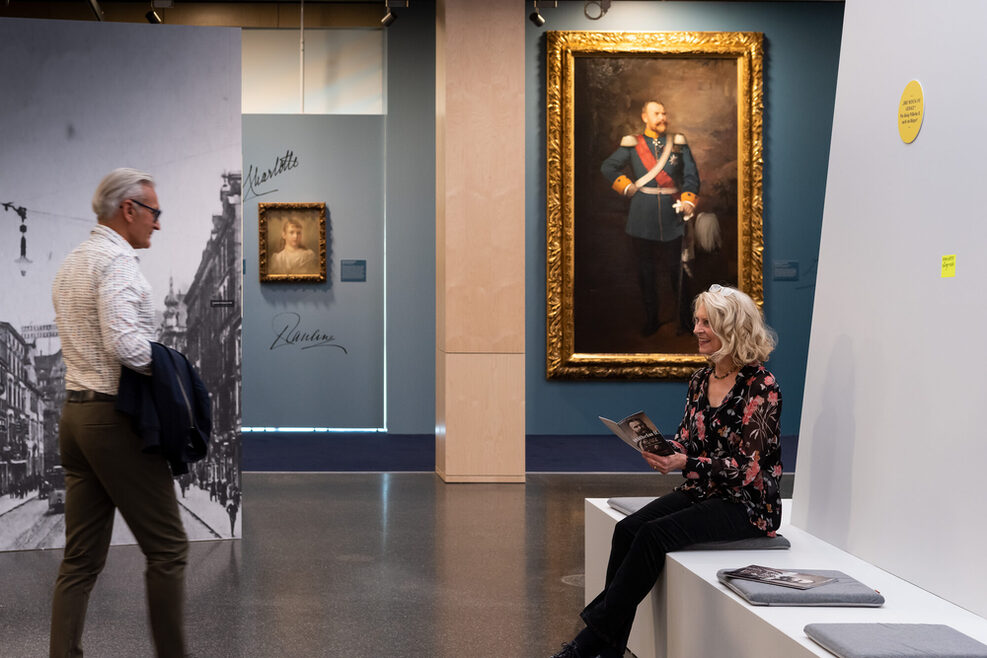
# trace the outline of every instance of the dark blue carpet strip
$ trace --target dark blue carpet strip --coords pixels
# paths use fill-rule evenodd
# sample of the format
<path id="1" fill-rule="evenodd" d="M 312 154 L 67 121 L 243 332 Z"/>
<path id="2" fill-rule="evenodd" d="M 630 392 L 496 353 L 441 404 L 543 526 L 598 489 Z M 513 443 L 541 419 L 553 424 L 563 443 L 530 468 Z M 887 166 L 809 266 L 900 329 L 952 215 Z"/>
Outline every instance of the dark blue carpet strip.
<path id="1" fill-rule="evenodd" d="M 380 472 L 435 470 L 435 439 L 433 435 L 407 435 L 376 433 L 247 432 L 242 434 L 241 468 L 245 471 L 366 471 Z M 526 439 L 526 471 L 531 472 L 648 472 L 649 468 L 638 454 L 611 435 L 528 435 Z M 782 436 L 784 472 L 794 472 L 797 443 L 797 436 Z"/>

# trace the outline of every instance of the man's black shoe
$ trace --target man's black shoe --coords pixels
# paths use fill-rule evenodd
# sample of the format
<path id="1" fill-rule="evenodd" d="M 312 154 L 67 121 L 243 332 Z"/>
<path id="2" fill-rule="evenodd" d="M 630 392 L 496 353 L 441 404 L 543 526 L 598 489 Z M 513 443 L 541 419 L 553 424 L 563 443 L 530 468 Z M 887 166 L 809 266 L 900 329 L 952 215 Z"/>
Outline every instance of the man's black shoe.
<path id="1" fill-rule="evenodd" d="M 583 658 L 576 648 L 575 641 L 570 643 L 564 643 L 560 651 L 552 656 L 550 658 Z"/>

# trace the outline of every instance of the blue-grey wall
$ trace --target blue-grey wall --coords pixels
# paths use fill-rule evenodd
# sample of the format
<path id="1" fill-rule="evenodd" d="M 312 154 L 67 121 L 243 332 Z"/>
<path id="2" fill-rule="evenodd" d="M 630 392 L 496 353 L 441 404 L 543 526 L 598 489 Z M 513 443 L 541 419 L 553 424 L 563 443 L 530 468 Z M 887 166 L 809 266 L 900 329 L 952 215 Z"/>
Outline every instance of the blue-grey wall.
<path id="1" fill-rule="evenodd" d="M 245 201 L 244 425 L 250 427 L 298 427 L 369 428 L 385 426 L 391 434 L 430 434 L 434 433 L 435 385 L 435 131 L 434 127 L 435 13 L 433 2 L 417 2 L 399 11 L 399 19 L 386 32 L 386 116 L 347 116 L 245 117 L 245 132 L 256 127 L 260 150 L 245 155 L 244 165 L 271 166 L 274 156 L 293 146 L 295 153 L 315 149 L 299 167 L 279 175 L 268 188 L 280 188 L 280 192 Z M 257 284 L 257 201 L 327 201 L 335 239 L 327 284 Z M 315 328 L 332 335 L 353 354 L 325 348 L 271 350 L 273 316 L 284 311 L 303 313 L 304 328 Z M 379 285 L 382 271 L 385 300 L 383 326 L 384 353 L 380 352 L 381 332 L 374 322 L 348 316 L 340 305 L 342 294 Z M 378 242 L 364 254 L 339 242 L 345 223 L 355 223 L 350 228 L 375 232 Z M 339 282 L 340 259 L 367 258 L 368 283 Z M 357 356 L 366 376 L 340 370 Z M 375 341 L 373 354 L 351 349 L 366 339 Z M 291 185 L 301 174 L 305 178 L 303 195 Z M 379 222 L 380 214 L 385 218 L 383 228 L 364 224 Z M 295 134 L 304 125 L 309 137 Z M 284 357 L 292 361 L 284 367 L 278 365 Z M 384 262 L 378 260 L 382 239 Z"/>
<path id="2" fill-rule="evenodd" d="M 379 115 L 243 115 L 243 157 L 245 173 L 243 203 L 244 248 L 243 387 L 243 425 L 247 427 L 322 427 L 381 428 L 384 422 L 383 319 L 384 300 L 383 263 L 384 205 L 376 178 L 384 158 L 383 117 Z M 321 202 L 326 204 L 327 280 L 321 283 L 260 283 L 258 275 L 258 202 Z M 342 260 L 365 260 L 366 281 L 341 281 L 340 270 Z M 283 163 L 266 182 L 254 172 L 272 167 L 278 157 Z M 316 249 L 317 236 L 309 230 L 306 243 Z M 279 224 L 268 230 L 279 236 Z"/>
<path id="3" fill-rule="evenodd" d="M 388 430 L 393 434 L 434 434 L 435 402 L 435 7 L 433 2 L 416 1 L 398 10 L 399 18 L 387 31 L 387 73 L 386 160 L 380 168 L 386 194 L 386 409 Z"/>
<path id="4" fill-rule="evenodd" d="M 739 2 L 617 2 L 600 22 L 584 19 L 581 2 L 564 2 L 556 9 L 544 3 L 545 28 L 539 30 L 526 21 L 531 5 L 518 3 L 518 20 L 525 22 L 527 33 L 526 141 L 527 393 L 527 433 L 532 434 L 597 434 L 605 432 L 596 415 L 619 416 L 644 408 L 667 430 L 674 429 L 682 410 L 686 385 L 675 382 L 549 381 L 544 379 L 545 343 L 545 118 L 544 29 L 671 31 L 675 30 L 758 31 L 765 34 L 765 295 L 767 318 L 780 334 L 780 344 L 770 364 L 782 383 L 785 397 L 783 433 L 795 434 L 798 429 L 830 139 L 843 11 L 842 2 L 743 3 Z M 380 165 L 381 186 L 386 193 L 386 318 L 385 323 L 386 425 L 393 434 L 430 434 L 434 432 L 435 277 L 434 2 L 416 2 L 405 8 L 387 34 L 387 114 L 385 120 L 385 162 Z M 775 260 L 798 260 L 800 281 L 772 281 L 770 267 Z"/>
<path id="5" fill-rule="evenodd" d="M 620 417 L 645 408 L 663 431 L 673 431 L 682 415 L 686 386 L 681 382 L 553 381 L 545 380 L 545 45 L 544 30 L 655 31 L 748 31 L 765 33 L 764 181 L 765 305 L 767 320 L 779 333 L 779 346 L 768 364 L 780 381 L 784 396 L 782 433 L 797 434 L 799 423 L 832 122 L 843 15 L 843 2 L 767 3 L 715 2 L 616 2 L 604 18 L 593 22 L 583 16 L 583 2 L 562 2 L 557 9 L 543 2 L 544 29 L 527 22 L 526 143 L 527 364 L 527 434 L 598 434 L 606 432 L 596 416 Z M 772 261 L 798 260 L 800 276 L 798 281 L 772 281 Z"/>

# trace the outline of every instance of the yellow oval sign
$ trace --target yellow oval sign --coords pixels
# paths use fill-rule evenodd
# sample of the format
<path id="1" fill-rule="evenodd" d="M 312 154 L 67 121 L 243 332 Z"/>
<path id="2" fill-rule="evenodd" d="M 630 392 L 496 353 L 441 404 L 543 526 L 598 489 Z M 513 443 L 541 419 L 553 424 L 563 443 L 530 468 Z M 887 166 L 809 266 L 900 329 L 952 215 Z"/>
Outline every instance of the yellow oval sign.
<path id="1" fill-rule="evenodd" d="M 924 98 L 921 84 L 916 80 L 912 80 L 906 86 L 901 96 L 898 111 L 898 131 L 903 142 L 907 144 L 915 140 L 921 128 L 924 114 Z"/>

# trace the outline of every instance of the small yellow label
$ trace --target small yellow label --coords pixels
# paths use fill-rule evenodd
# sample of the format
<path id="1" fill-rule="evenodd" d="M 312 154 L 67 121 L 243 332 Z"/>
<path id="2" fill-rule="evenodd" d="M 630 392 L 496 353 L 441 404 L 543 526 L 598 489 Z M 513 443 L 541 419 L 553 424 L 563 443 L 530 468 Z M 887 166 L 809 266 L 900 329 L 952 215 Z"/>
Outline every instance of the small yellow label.
<path id="1" fill-rule="evenodd" d="M 956 254 L 952 255 L 943 255 L 941 261 L 941 278 L 950 278 L 955 277 L 956 265 Z"/>
<path id="2" fill-rule="evenodd" d="M 915 140 L 921 128 L 924 114 L 924 98 L 921 84 L 916 80 L 912 80 L 906 86 L 901 96 L 898 111 L 898 130 L 903 143 L 910 144 Z"/>

